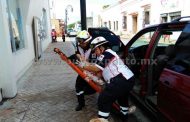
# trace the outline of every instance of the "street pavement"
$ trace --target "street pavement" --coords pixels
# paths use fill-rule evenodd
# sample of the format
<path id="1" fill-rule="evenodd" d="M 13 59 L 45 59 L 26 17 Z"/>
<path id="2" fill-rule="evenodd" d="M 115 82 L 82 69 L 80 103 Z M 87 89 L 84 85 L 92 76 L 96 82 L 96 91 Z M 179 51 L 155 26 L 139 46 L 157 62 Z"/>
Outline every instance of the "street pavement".
<path id="1" fill-rule="evenodd" d="M 75 82 L 77 74 L 64 62 L 60 58 L 60 57 L 52 51 L 56 47 L 61 49 L 68 56 L 74 53 L 74 48 L 71 42 L 73 40 L 67 37 L 66 42 L 62 42 L 59 39 L 57 43 L 51 43 L 48 47 L 43 53 L 42 58 L 38 62 L 34 62 L 27 72 L 21 77 L 17 84 L 18 86 L 18 93 L 15 98 L 11 99 L 4 100 L 4 103 L 0 107 L 0 122 L 88 122 L 92 118 L 97 117 L 97 100 L 98 94 L 89 95 L 85 97 L 86 101 L 86 106 L 82 111 L 76 112 L 74 107 L 77 105 L 77 101 L 75 93 Z M 140 109 L 137 109 L 137 113 L 136 111 L 135 114 L 129 116 L 128 122 L 150 122 L 150 120 L 144 115 Z M 117 116 L 112 113 L 108 121 L 113 122 L 121 122 L 121 119 Z"/>

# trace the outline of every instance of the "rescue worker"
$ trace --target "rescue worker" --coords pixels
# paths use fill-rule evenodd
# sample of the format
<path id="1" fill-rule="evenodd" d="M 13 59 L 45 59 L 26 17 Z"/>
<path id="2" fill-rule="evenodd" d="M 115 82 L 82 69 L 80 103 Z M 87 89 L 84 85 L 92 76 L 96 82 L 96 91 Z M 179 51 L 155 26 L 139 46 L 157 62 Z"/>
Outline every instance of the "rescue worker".
<path id="1" fill-rule="evenodd" d="M 127 67 L 116 53 L 110 49 L 109 50 L 109 45 L 107 40 L 103 37 L 96 37 L 91 43 L 91 49 L 96 51 L 95 52 L 96 56 L 97 54 L 97 61 L 95 64 L 91 64 L 83 62 L 80 62 L 79 66 L 84 69 L 95 73 L 102 71 L 102 75 L 104 79 L 106 82 L 105 88 L 100 94 L 98 98 L 98 107 L 99 111 L 98 112 L 98 117 L 100 118 L 93 119 L 89 122 L 94 122 L 99 121 L 97 122 L 109 121 L 106 119 L 108 119 L 112 105 L 113 102 L 117 101 L 119 103 L 120 107 L 120 111 L 125 117 L 129 114 L 134 112 L 136 108 L 135 106 L 130 107 L 129 108 L 127 104 L 129 91 L 130 92 L 131 91 L 134 85 L 134 75 L 132 71 Z"/>
<path id="2" fill-rule="evenodd" d="M 63 29 L 62 31 L 62 39 L 64 43 L 65 41 L 65 33 Z"/>
<path id="3" fill-rule="evenodd" d="M 52 43 L 55 42 L 57 42 L 57 33 L 55 29 L 52 29 L 51 34 L 52 39 Z"/>
<path id="4" fill-rule="evenodd" d="M 95 55 L 93 55 L 92 51 L 91 53 L 90 42 L 91 38 L 92 38 L 89 33 L 85 30 L 78 32 L 77 36 L 76 37 L 76 53 L 68 58 L 71 60 L 76 59 L 79 61 L 88 61 L 90 62 L 93 58 L 96 59 Z M 85 105 L 84 93 L 85 94 L 90 94 L 95 93 L 95 90 L 92 88 L 91 87 L 83 78 L 78 75 L 78 77 L 77 77 L 75 86 L 77 98 L 78 100 L 78 104 L 76 108 L 74 109 L 77 111 L 83 110 L 82 109 Z"/>

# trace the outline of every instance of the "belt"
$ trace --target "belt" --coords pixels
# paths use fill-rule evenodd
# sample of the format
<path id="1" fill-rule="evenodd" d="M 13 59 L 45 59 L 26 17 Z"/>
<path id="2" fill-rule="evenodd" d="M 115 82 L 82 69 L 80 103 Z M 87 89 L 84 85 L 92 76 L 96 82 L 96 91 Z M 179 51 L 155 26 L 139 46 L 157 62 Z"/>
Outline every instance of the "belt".
<path id="1" fill-rule="evenodd" d="M 112 82 L 115 78 L 120 77 L 125 77 L 121 74 L 123 73 L 121 73 L 115 76 L 116 77 L 111 78 L 108 80 L 107 81 L 108 84 Z M 134 80 L 134 76 L 133 76 L 126 81 L 133 81 Z"/>

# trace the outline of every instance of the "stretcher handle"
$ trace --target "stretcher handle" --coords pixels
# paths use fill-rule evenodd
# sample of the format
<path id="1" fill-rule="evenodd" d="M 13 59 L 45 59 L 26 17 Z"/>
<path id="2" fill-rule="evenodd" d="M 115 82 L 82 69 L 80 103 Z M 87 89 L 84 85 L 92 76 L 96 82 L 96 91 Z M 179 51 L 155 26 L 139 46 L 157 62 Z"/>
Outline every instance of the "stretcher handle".
<path id="1" fill-rule="evenodd" d="M 56 48 L 54 48 L 54 52 L 60 54 L 64 54 L 62 55 L 67 56 L 63 53 L 62 52 L 60 49 Z"/>
<path id="2" fill-rule="evenodd" d="M 54 52 L 60 55 L 61 59 L 67 62 L 68 63 L 70 63 L 71 62 L 63 52 L 58 48 L 54 48 Z"/>

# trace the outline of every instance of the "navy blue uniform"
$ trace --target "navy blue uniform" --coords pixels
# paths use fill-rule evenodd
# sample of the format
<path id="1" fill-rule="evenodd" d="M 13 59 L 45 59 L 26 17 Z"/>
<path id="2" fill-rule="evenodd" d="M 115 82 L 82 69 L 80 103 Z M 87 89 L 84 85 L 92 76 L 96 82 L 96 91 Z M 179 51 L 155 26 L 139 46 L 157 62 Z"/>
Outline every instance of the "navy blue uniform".
<path id="1" fill-rule="evenodd" d="M 117 100 L 120 106 L 121 111 L 125 116 L 127 113 L 128 109 L 128 105 L 127 103 L 128 99 L 128 95 L 129 93 L 132 89 L 134 85 L 134 75 L 131 71 L 123 62 L 118 56 L 117 54 L 110 49 L 107 49 L 104 53 L 97 58 L 96 66 L 102 70 L 102 75 L 105 81 L 107 82 L 105 88 L 100 94 L 98 100 L 98 106 L 99 110 L 98 114 L 100 118 L 108 118 L 113 101 L 114 102 Z"/>
<path id="2" fill-rule="evenodd" d="M 84 95 L 91 94 L 95 93 L 96 92 L 83 78 L 78 75 L 78 77 L 77 77 L 75 85 L 76 93 L 78 100 L 79 106 L 84 106 L 85 104 Z M 78 60 L 76 54 L 80 54 L 81 56 L 86 57 L 84 58 L 90 62 L 94 62 L 92 61 L 96 60 L 96 55 L 93 53 L 92 52 L 89 46 L 86 47 L 86 49 L 82 49 L 81 47 L 77 45 L 77 49 L 75 54 L 71 56 L 70 57 L 71 60 L 74 61 Z"/>

